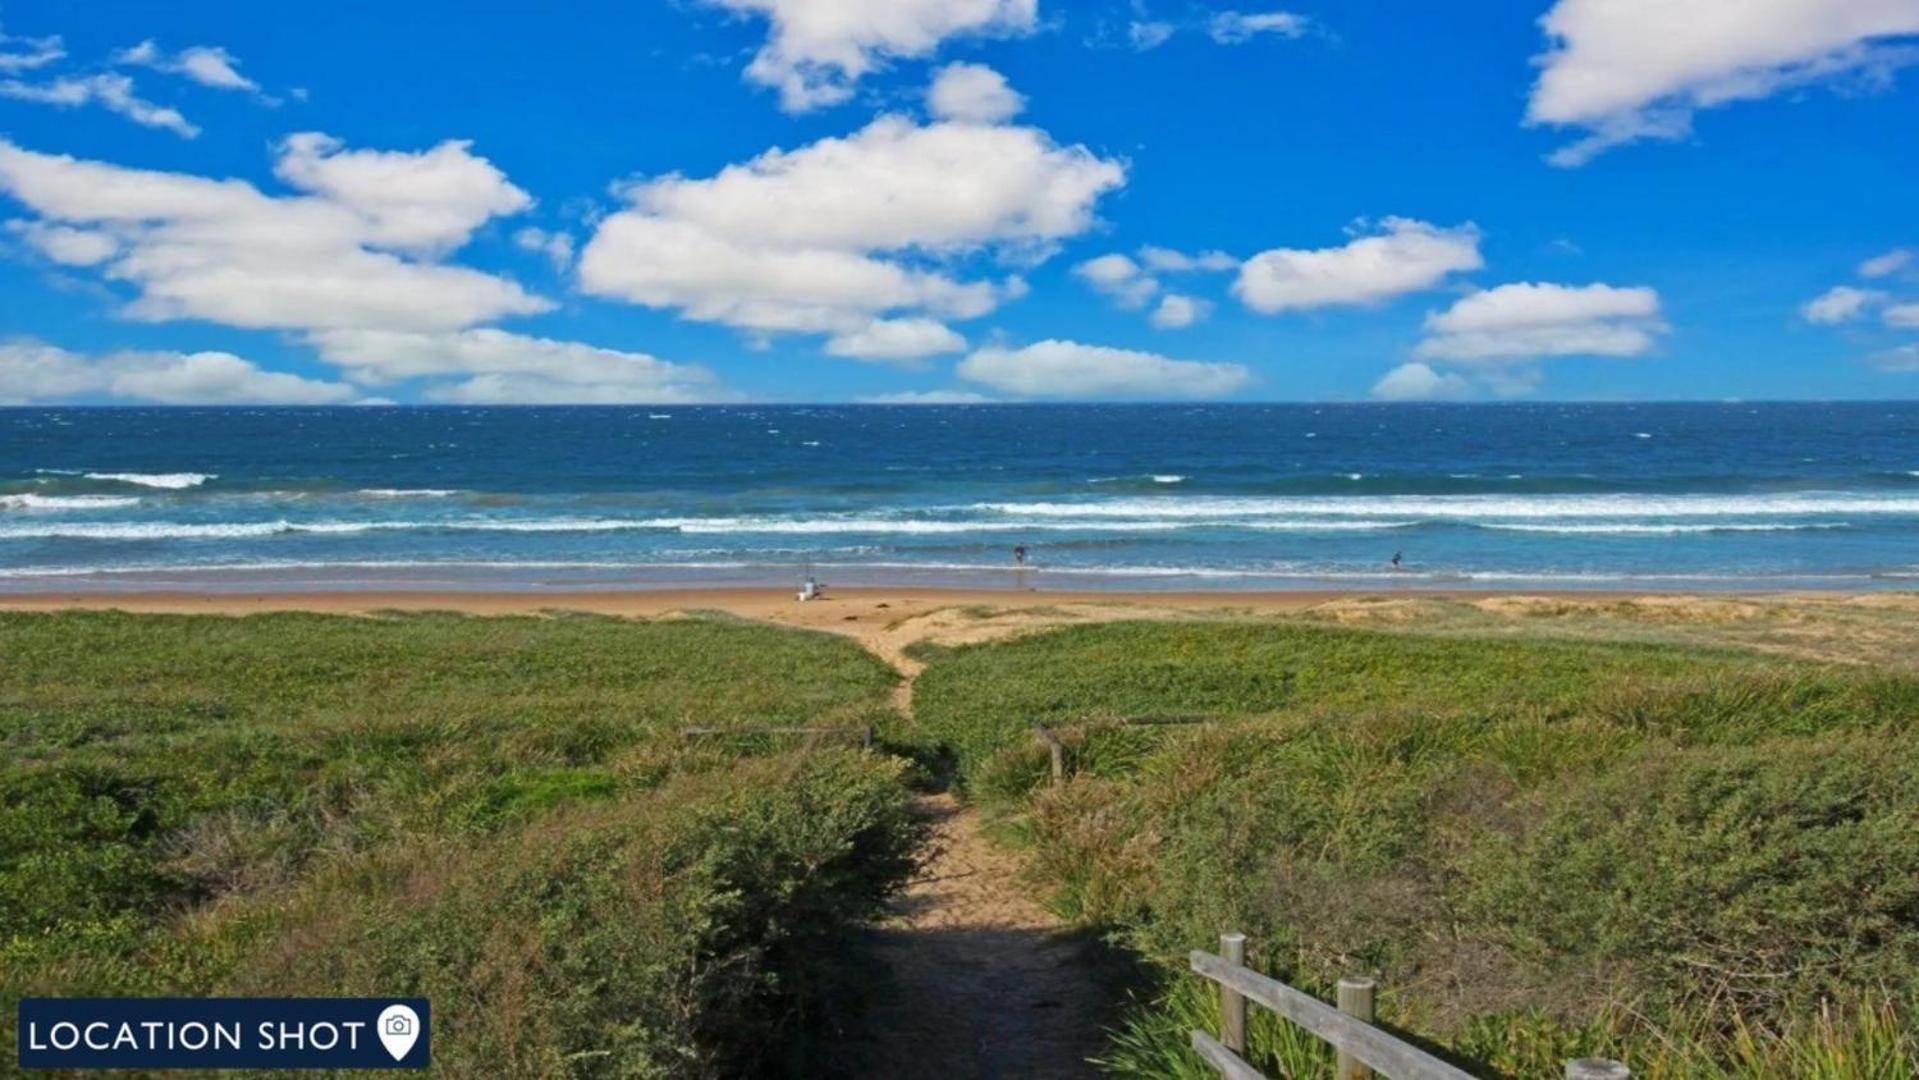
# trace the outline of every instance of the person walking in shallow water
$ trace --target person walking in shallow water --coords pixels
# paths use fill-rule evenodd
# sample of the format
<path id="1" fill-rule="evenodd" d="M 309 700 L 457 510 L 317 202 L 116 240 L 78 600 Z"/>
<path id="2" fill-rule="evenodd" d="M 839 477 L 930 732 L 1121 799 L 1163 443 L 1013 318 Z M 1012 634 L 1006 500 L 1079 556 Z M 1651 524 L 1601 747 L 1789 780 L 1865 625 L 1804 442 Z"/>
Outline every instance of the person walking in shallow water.
<path id="1" fill-rule="evenodd" d="M 1390 559 L 1390 564 L 1395 571 L 1403 570 L 1402 561 L 1402 552 L 1396 551 Z"/>
<path id="2" fill-rule="evenodd" d="M 1013 550 L 1015 561 L 1017 567 L 1024 567 L 1026 562 L 1027 548 L 1023 545 L 1016 545 Z"/>

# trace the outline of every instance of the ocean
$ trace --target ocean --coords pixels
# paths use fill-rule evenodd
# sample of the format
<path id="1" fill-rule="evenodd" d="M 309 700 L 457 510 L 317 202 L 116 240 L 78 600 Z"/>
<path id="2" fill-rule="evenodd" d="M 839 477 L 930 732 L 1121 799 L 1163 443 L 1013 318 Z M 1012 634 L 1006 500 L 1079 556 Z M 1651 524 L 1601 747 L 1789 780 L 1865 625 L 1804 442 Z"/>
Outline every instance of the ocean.
<path id="1" fill-rule="evenodd" d="M 598 589 L 708 585 L 788 587 L 809 574 L 831 583 L 1102 589 L 1473 588 L 1898 588 L 1919 586 L 1919 403 L 768 406 L 647 407 L 17 408 L 0 410 L 0 590 L 225 589 Z"/>

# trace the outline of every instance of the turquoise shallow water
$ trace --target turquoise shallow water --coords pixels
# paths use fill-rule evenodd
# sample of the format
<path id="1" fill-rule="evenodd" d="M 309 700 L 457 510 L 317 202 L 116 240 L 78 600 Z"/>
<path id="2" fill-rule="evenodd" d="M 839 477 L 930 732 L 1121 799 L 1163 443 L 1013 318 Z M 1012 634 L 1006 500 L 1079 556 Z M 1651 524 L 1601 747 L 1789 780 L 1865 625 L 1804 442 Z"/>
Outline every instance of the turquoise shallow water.
<path id="1" fill-rule="evenodd" d="M 1522 587 L 1893 588 L 1919 586 L 1919 405 L 1900 403 L 1399 405 L 177 409 L 0 409 L 0 590 L 276 587 L 590 588 L 696 584 L 785 585 L 810 572 L 830 581 L 1032 585 L 1065 588 Z M 1011 569 L 1016 544 L 1030 553 L 1023 579 Z"/>

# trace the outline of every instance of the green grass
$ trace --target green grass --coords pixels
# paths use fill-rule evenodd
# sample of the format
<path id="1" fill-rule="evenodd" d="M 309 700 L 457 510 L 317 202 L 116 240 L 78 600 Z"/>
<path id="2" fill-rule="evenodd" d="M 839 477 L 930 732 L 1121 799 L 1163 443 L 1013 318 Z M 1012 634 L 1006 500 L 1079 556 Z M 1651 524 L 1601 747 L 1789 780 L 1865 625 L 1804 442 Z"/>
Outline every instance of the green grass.
<path id="1" fill-rule="evenodd" d="M 830 980 L 822 941 L 862 918 L 902 881 L 919 834 L 896 761 L 824 748 L 796 755 L 789 739 L 682 739 L 679 728 L 896 723 L 887 702 L 895 673 L 845 640 L 729 621 L 268 615 L 240 619 L 68 613 L 0 616 L 0 1006 L 28 993 L 426 993 L 446 1020 L 435 1058 L 450 1075 L 683 1075 L 730 1073 L 795 1053 Z"/>
<path id="2" fill-rule="evenodd" d="M 1383 1015 L 1434 1040 L 1474 1068 L 1515 1076 L 1548 1075 L 1563 1057 L 1612 1051 L 1646 1075 L 1763 1075 L 1779 1061 L 1816 1076 L 1815 1063 L 1917 1050 L 1908 1003 L 1919 987 L 1919 678 L 1865 668 L 1800 664 L 1724 648 L 1581 641 L 1491 640 L 1272 624 L 1155 622 L 1081 627 L 1005 643 L 932 651 L 915 696 L 924 736 L 953 750 L 970 793 L 1029 846 L 1036 879 L 1062 914 L 1109 932 L 1163 967 L 1164 1000 L 1142 1006 L 1115 1044 L 1110 1067 L 1131 1075 L 1195 1074 L 1184 1033 L 1209 1005 L 1182 958 L 1229 928 L 1251 934 L 1260 967 L 1322 993 L 1342 974 L 1372 973 L 1387 987 Z M 1261 1025 L 1255 1045 L 1266 1068 L 1314 1076 L 1324 1054 L 1283 1025 Z M 1031 722 L 1056 729 L 1069 744 L 1073 779 L 1052 789 Z M 1210 724 L 1137 728 L 1122 717 L 1202 714 Z"/>
<path id="3" fill-rule="evenodd" d="M 1502 632 L 1494 639 L 1283 624 L 1152 622 L 1085 626 L 991 645 L 925 649 L 911 727 L 889 710 L 894 673 L 848 641 L 722 619 L 171 617 L 102 614 L 0 616 L 0 1026 L 21 994 L 423 994 L 435 1001 L 437 1066 L 445 1075 L 700 1076 L 831 1072 L 815 1034 L 854 996 L 844 937 L 903 881 L 922 836 L 899 759 L 767 736 L 682 738 L 681 727 L 872 725 L 922 761 L 956 761 L 961 785 L 1029 852 L 1034 880 L 1060 911 L 1137 951 L 1163 976 L 1112 1041 L 1107 1068 L 1125 1076 L 1205 1076 L 1184 1043 L 1215 1006 L 1182 959 L 1229 927 L 1251 934 L 1255 965 L 1322 994 L 1344 973 L 1379 977 L 1382 1016 L 1478 1071 L 1513 1077 L 1555 1075 L 1564 1057 L 1606 1053 L 1653 1077 L 1912 1077 L 1919 1054 L 1919 677 L 1890 667 L 1814 665 L 1706 643 L 1590 640 Z M 1326 1049 L 1265 1016 L 1253 1024 L 1254 1057 L 1270 1074 L 1327 1075 Z M 1050 788 L 1035 721 L 1067 741 L 1072 779 Z M 1128 726 L 1138 716 L 1205 718 L 1187 725 Z"/>

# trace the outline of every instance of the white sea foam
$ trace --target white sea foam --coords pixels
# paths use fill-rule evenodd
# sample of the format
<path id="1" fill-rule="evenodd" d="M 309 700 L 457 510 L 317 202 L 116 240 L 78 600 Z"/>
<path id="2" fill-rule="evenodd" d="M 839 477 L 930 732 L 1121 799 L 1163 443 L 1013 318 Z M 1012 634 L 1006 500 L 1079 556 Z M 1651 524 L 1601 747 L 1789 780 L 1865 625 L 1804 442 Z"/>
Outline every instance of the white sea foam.
<path id="1" fill-rule="evenodd" d="M 208 523 L 158 522 L 49 522 L 30 525 L 0 525 L 0 539 L 70 538 L 115 540 L 242 539 L 287 534 L 343 534 L 434 530 L 454 532 L 541 533 L 594 533 L 628 531 L 650 531 L 702 535 L 956 535 L 982 533 L 1073 532 L 1134 533 L 1229 527 L 1285 532 L 1370 531 L 1409 527 L 1411 522 L 1354 521 L 1350 522 L 1253 520 L 1232 522 L 1073 520 L 1068 519 L 939 521 L 875 518 L 734 518 L 650 518 L 450 519 L 430 521 L 330 521 L 296 522 L 287 520 Z"/>
<path id="2" fill-rule="evenodd" d="M 200 486 L 209 480 L 217 478 L 217 474 L 207 474 L 186 472 L 158 474 L 136 473 L 112 473 L 89 472 L 82 474 L 89 479 L 118 482 L 153 488 L 177 490 Z"/>
<path id="3" fill-rule="evenodd" d="M 654 519 L 654 527 L 671 528 L 687 534 L 765 534 L 790 535 L 855 533 L 860 534 L 938 535 L 990 532 L 1045 531 L 1170 531 L 1192 527 L 1181 522 L 1131 522 L 1121 525 L 1103 521 L 1048 520 L 1044 521 L 939 521 L 874 518 L 803 519 L 756 518 L 706 518 L 702 519 Z"/>
<path id="4" fill-rule="evenodd" d="M 1652 523 L 1648 524 L 1623 523 L 1560 525 L 1483 523 L 1476 527 L 1494 530 L 1530 533 L 1579 535 L 1661 536 L 1733 532 L 1784 532 L 1851 528 L 1851 524 L 1838 522 L 1816 523 L 1797 523 L 1771 522 L 1741 523 L 1726 522 L 1709 524 Z"/>
<path id="5" fill-rule="evenodd" d="M 973 511 L 1021 517 L 1110 518 L 1144 520 L 1195 519 L 1243 519 L 1263 517 L 1398 517 L 1434 520 L 1484 520 L 1556 518 L 1755 517 L 1812 515 L 1877 514 L 1919 515 L 1919 496 L 1868 495 L 1838 492 L 1799 492 L 1749 495 L 1560 494 L 1518 495 L 1401 495 L 1305 497 L 1199 496 L 1147 496 L 1091 502 L 984 502 L 971 505 Z"/>
<path id="6" fill-rule="evenodd" d="M 647 524 L 693 534 L 722 533 L 812 534 L 862 533 L 873 534 L 932 535 L 979 533 L 1056 532 L 1163 532 L 1202 528 L 1241 528 L 1274 531 L 1319 532 L 1357 530 L 1365 531 L 1406 527 L 1414 523 L 1365 521 L 1347 522 L 1250 520 L 1246 521 L 1200 522 L 1176 520 L 1139 521 L 1044 519 L 939 521 L 865 518 L 787 519 L 771 518 L 710 518 L 702 519 L 655 519 Z"/>
<path id="7" fill-rule="evenodd" d="M 364 532 L 369 526 L 323 523 L 296 527 L 285 521 L 269 522 L 217 523 L 125 522 L 68 522 L 39 525 L 0 527 L 0 539 L 36 539 L 59 538 L 118 540 L 235 539 L 264 536 L 297 531 L 324 532 Z"/>
<path id="8" fill-rule="evenodd" d="M 94 576 L 109 577 L 148 575 L 214 576 L 235 574 L 327 570 L 424 570 L 437 569 L 526 570 L 634 570 L 662 564 L 598 561 L 526 560 L 259 560 L 242 562 L 124 564 L 30 568 L 0 568 L 0 578 L 65 578 Z M 687 566 L 719 566 L 728 564 L 688 562 Z"/>
<path id="9" fill-rule="evenodd" d="M 1151 478 L 1155 483 L 1168 485 L 1181 483 L 1188 479 L 1186 476 L 1177 474 L 1154 474 Z"/>
<path id="10" fill-rule="evenodd" d="M 417 498 L 445 498 L 457 495 L 461 492 L 455 489 L 405 488 L 370 488 L 358 490 L 356 494 L 369 498 L 392 499 Z"/>
<path id="11" fill-rule="evenodd" d="M 141 499 L 133 496 L 46 496 L 30 493 L 22 494 L 0 495 L 0 508 L 52 510 L 91 510 L 121 508 L 137 505 Z"/>

